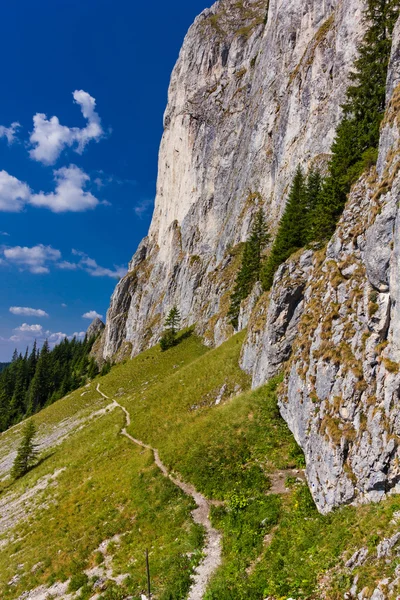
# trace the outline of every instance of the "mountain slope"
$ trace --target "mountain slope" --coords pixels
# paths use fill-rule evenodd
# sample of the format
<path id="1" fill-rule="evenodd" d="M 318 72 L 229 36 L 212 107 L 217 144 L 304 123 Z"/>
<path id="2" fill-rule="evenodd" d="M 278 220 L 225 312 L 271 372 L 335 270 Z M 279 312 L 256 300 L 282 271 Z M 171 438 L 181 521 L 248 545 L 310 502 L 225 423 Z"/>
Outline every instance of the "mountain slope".
<path id="1" fill-rule="evenodd" d="M 149 547 L 154 598 L 166 600 L 186 597 L 194 567 L 200 561 L 204 534 L 190 519 L 194 503 L 160 472 L 150 451 L 137 447 L 120 434 L 126 422 L 121 406 L 130 413 L 129 434 L 158 449 L 161 458 L 167 469 L 198 489 L 215 504 L 211 512 L 213 524 L 223 535 L 223 563 L 215 574 L 204 597 L 208 600 L 260 600 L 266 596 L 279 597 L 342 599 L 357 574 L 359 589 L 368 588 L 360 598 L 368 598 L 381 579 L 395 580 L 396 552 L 399 504 L 396 498 L 361 508 L 347 507 L 328 516 L 319 515 L 304 483 L 301 466 L 303 458 L 277 410 L 276 381 L 251 393 L 248 377 L 237 367 L 244 334 L 239 334 L 215 350 L 208 350 L 194 337 L 185 338 L 177 347 L 163 353 L 156 347 L 123 364 L 35 416 L 42 448 L 41 463 L 15 484 L 7 478 L 21 430 L 20 425 L 0 435 L 1 492 L 0 547 L 0 596 L 8 600 L 26 597 L 25 592 L 33 589 L 28 598 L 83 598 L 122 599 L 131 594 L 135 600 L 146 586 L 144 550 Z M 356 551 L 358 559 L 349 560 Z"/>

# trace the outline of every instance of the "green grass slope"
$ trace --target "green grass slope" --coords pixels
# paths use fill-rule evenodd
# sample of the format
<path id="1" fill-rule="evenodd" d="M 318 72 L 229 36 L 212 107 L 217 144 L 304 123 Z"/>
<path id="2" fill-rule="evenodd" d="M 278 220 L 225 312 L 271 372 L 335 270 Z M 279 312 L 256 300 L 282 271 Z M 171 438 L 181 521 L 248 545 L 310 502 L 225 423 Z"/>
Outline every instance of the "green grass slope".
<path id="1" fill-rule="evenodd" d="M 163 463 L 216 503 L 212 510 L 212 523 L 223 532 L 223 563 L 211 580 L 205 600 L 261 600 L 265 598 L 342 598 L 358 574 L 360 588 L 370 589 L 371 595 L 377 581 L 394 572 L 399 561 L 395 553 L 377 558 L 377 546 L 383 538 L 396 533 L 400 500 L 394 496 L 378 505 L 344 508 L 324 517 L 318 514 L 305 484 L 297 480 L 290 469 L 301 469 L 304 460 L 278 411 L 275 392 L 279 379 L 251 393 L 248 378 L 238 367 L 243 332 L 213 351 L 206 348 L 196 336 L 184 338 L 179 345 L 163 353 L 156 347 L 114 368 L 108 374 L 35 415 L 42 451 L 40 464 L 16 483 L 6 476 L 22 429 L 18 426 L 0 436 L 0 599 L 13 600 L 36 586 L 63 582 L 73 598 L 87 599 L 97 593 L 102 600 L 119 600 L 130 595 L 136 600 L 146 587 L 144 553 L 149 547 L 154 600 L 184 600 L 190 585 L 190 577 L 201 556 L 204 532 L 191 521 L 192 500 L 165 478 L 154 464 L 151 452 L 135 446 L 119 433 L 125 422 L 122 410 L 111 403 L 114 397 L 131 415 L 130 435 L 158 449 Z M 366 561 L 352 571 L 344 563 L 361 546 L 369 549 Z M 97 383 L 110 400 L 101 397 L 96 390 Z"/>

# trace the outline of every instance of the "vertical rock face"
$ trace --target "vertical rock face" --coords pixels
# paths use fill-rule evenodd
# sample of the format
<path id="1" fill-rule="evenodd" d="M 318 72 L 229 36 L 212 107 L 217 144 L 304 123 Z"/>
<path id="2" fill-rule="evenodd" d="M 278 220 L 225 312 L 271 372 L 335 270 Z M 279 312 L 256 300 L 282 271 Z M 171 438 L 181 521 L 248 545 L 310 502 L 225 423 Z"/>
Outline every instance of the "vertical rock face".
<path id="1" fill-rule="evenodd" d="M 171 80 L 164 135 L 161 143 L 156 204 L 148 237 L 144 239 L 131 262 L 128 275 L 118 284 L 111 301 L 104 337 L 103 358 L 113 357 L 123 344 L 129 344 L 133 355 L 157 341 L 167 312 L 175 303 L 180 309 L 184 324 L 195 324 L 211 345 L 224 341 L 233 331 L 225 318 L 238 259 L 239 244 L 246 239 L 252 216 L 259 205 L 264 206 L 272 232 L 282 212 L 288 187 L 297 165 L 323 164 L 330 149 L 361 31 L 362 0 L 269 0 L 221 0 L 197 18 L 186 38 Z"/>
<path id="2" fill-rule="evenodd" d="M 400 492 L 400 412 L 400 218 L 399 214 L 400 180 L 400 21 L 395 30 L 387 90 L 388 105 L 382 128 L 377 168 L 362 178 L 353 189 L 340 223 L 326 251 L 317 253 L 311 258 L 307 253 L 283 266 L 276 276 L 268 310 L 264 307 L 265 317 L 257 324 L 251 324 L 242 359 L 244 366 L 253 372 L 253 383 L 256 387 L 281 368 L 277 355 L 284 361 L 291 348 L 292 354 L 286 366 L 286 376 L 280 398 L 281 412 L 306 455 L 308 480 L 316 503 L 323 513 L 343 503 L 377 500 L 390 491 Z M 303 294 L 296 311 L 291 316 L 288 305 L 301 288 Z M 302 260 L 309 264 L 307 272 L 300 268 Z"/>
<path id="3" fill-rule="evenodd" d="M 185 326 L 194 323 L 210 344 L 219 344 L 233 332 L 226 318 L 233 282 L 240 260 L 241 243 L 246 239 L 254 212 L 262 205 L 274 233 L 296 167 L 326 164 L 361 33 L 362 0 L 269 0 L 221 0 L 198 16 L 187 36 L 172 77 L 160 154 L 157 198 L 150 230 L 131 261 L 128 275 L 120 281 L 112 298 L 105 331 L 98 345 L 104 359 L 136 353 L 157 342 L 167 312 L 174 304 L 179 307 Z M 395 30 L 388 84 L 388 106 L 382 127 L 378 165 L 354 186 L 336 231 L 326 250 L 300 252 L 279 269 L 269 296 L 257 288 L 242 307 L 239 322 L 249 328 L 241 359 L 243 368 L 252 373 L 255 388 L 285 368 L 285 378 L 280 394 L 280 411 L 306 454 L 308 483 L 321 513 L 344 503 L 377 500 L 392 490 L 400 491 L 400 252 L 400 121 L 400 24 Z"/>

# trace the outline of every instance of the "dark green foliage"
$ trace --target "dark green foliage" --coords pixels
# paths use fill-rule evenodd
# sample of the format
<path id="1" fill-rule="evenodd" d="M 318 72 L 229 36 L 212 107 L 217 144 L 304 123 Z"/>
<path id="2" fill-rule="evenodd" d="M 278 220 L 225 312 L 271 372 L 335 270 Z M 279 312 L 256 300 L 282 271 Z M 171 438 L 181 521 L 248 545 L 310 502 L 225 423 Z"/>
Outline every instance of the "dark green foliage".
<path id="1" fill-rule="evenodd" d="M 337 129 L 332 149 L 332 156 L 327 177 L 323 180 L 317 172 L 310 172 L 306 184 L 302 172 L 298 169 L 293 182 L 288 201 L 270 256 L 263 270 L 262 281 L 264 289 L 270 289 L 276 269 L 294 252 L 307 244 L 314 242 L 324 242 L 330 238 L 343 211 L 351 186 L 363 172 L 376 163 L 379 140 L 379 131 L 385 108 L 385 96 L 387 72 L 390 57 L 392 32 L 400 11 L 398 0 L 368 0 L 364 17 L 369 25 L 355 63 L 355 69 L 351 76 L 352 85 L 347 90 L 346 101 L 343 107 L 343 118 Z"/>
<path id="2" fill-rule="evenodd" d="M 178 309 L 175 305 L 169 312 L 165 322 L 165 330 L 160 340 L 160 346 L 162 351 L 169 349 L 177 343 L 177 335 L 179 328 L 181 317 Z"/>
<path id="3" fill-rule="evenodd" d="M 308 215 L 313 208 L 316 202 L 314 194 L 319 192 L 320 184 L 320 177 L 318 173 L 314 172 L 310 173 L 307 181 L 304 175 L 302 169 L 298 166 L 291 188 L 288 201 L 270 254 L 262 270 L 262 282 L 265 290 L 269 290 L 272 285 L 274 275 L 277 269 L 291 254 L 299 249 L 304 245 L 307 232 L 307 219 Z"/>
<path id="4" fill-rule="evenodd" d="M 165 327 L 174 334 L 176 334 L 179 327 L 181 316 L 180 318 L 180 313 L 177 307 L 175 305 L 170 311 L 165 322 Z"/>
<path id="5" fill-rule="evenodd" d="M 31 352 L 26 351 L 24 356 L 15 352 L 11 364 L 0 372 L 0 431 L 3 431 L 30 415 L 34 414 L 46 406 L 61 398 L 71 391 L 81 386 L 88 377 L 92 378 L 97 375 L 98 369 L 94 359 L 88 359 L 95 338 L 79 341 L 75 339 L 70 340 L 66 338 L 51 351 L 46 341 L 39 352 L 35 342 Z"/>
<path id="6" fill-rule="evenodd" d="M 322 191 L 311 221 L 309 240 L 323 241 L 329 239 L 342 212 L 351 186 L 365 170 L 371 167 L 376 162 L 380 125 L 384 115 L 387 72 L 390 57 L 392 32 L 399 13 L 399 0 L 368 0 L 364 17 L 369 25 L 359 52 L 359 56 L 355 63 L 355 70 L 351 75 L 352 84 L 347 91 L 346 101 L 343 107 L 344 115 L 337 129 L 335 140 L 332 147 L 332 158 L 329 165 L 329 173 L 324 183 Z"/>
<path id="7" fill-rule="evenodd" d="M 244 245 L 242 261 L 241 267 L 236 278 L 234 290 L 231 296 L 231 301 L 228 315 L 233 326 L 236 328 L 238 324 L 238 320 L 241 302 L 248 297 L 255 283 L 260 280 L 262 263 L 262 253 L 269 240 L 269 236 L 266 225 L 263 211 L 261 208 L 256 214 L 249 238 Z"/>
<path id="8" fill-rule="evenodd" d="M 33 465 L 37 455 L 36 446 L 33 441 L 36 433 L 36 429 L 34 424 L 31 420 L 26 423 L 23 432 L 23 439 L 18 449 L 11 473 L 16 480 L 26 474 Z"/>
<path id="9" fill-rule="evenodd" d="M 89 379 L 94 379 L 99 373 L 99 368 L 97 364 L 97 363 L 93 357 L 91 357 L 89 361 L 89 365 L 88 367 L 87 374 Z"/>
<path id="10" fill-rule="evenodd" d="M 103 365 L 100 372 L 100 376 L 104 376 L 108 374 L 110 372 L 111 368 L 112 365 L 111 365 L 110 361 L 107 360 Z"/>

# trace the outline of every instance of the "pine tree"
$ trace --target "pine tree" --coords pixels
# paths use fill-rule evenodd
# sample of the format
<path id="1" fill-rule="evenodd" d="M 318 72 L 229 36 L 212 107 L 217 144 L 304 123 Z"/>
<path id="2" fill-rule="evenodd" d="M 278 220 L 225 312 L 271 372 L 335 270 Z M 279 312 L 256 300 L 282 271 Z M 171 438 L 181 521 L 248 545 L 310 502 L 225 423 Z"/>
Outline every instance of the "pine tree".
<path id="1" fill-rule="evenodd" d="M 162 351 L 164 351 L 176 344 L 176 336 L 179 329 L 181 316 L 178 308 L 175 305 L 169 312 L 166 319 L 165 324 L 165 330 L 163 335 L 160 340 L 160 346 Z"/>
<path id="2" fill-rule="evenodd" d="M 269 290 L 272 286 L 274 275 L 278 267 L 294 252 L 301 248 L 304 244 L 304 233 L 307 220 L 307 190 L 306 181 L 302 169 L 298 166 L 290 191 L 288 200 L 270 255 L 263 268 L 262 273 L 262 282 L 265 290 Z"/>
<path id="3" fill-rule="evenodd" d="M 92 357 L 89 362 L 89 364 L 87 374 L 89 378 L 90 379 L 94 379 L 98 374 L 99 373 L 99 369 L 97 363 L 93 357 Z"/>
<path id="4" fill-rule="evenodd" d="M 260 280 L 262 263 L 262 253 L 269 240 L 269 236 L 266 225 L 263 210 L 260 209 L 255 216 L 249 238 L 245 243 L 243 253 L 241 266 L 236 277 L 234 289 L 230 299 L 230 307 L 228 315 L 233 326 L 236 328 L 238 324 L 238 320 L 241 302 L 248 297 L 255 283 Z"/>
<path id="5" fill-rule="evenodd" d="M 32 467 L 37 456 L 37 450 L 33 440 L 36 434 L 36 429 L 34 423 L 30 419 L 26 424 L 23 430 L 23 438 L 17 452 L 17 455 L 14 462 L 12 470 L 12 476 L 16 479 L 21 477 L 26 474 L 31 467 Z"/>

